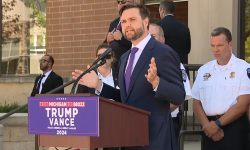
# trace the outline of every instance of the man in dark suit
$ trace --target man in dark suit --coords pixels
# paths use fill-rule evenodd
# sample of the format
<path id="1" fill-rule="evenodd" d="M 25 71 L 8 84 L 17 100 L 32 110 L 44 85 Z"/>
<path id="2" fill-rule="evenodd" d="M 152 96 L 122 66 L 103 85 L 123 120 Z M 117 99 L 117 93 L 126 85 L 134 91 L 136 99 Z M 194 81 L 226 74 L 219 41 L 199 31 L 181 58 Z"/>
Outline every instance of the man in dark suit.
<path id="1" fill-rule="evenodd" d="M 37 94 L 44 94 L 62 85 L 63 85 L 63 81 L 61 76 L 57 75 L 56 73 L 52 71 L 53 63 L 54 65 L 54 60 L 52 56 L 48 55 L 45 55 L 39 60 L 40 64 L 40 68 L 43 72 L 42 74 L 37 77 L 36 77 L 33 89 L 31 95 L 31 96 L 35 96 Z M 55 93 L 64 93 L 64 89 L 61 90 Z"/>
<path id="2" fill-rule="evenodd" d="M 110 25 L 109 30 L 106 38 L 104 42 L 105 43 L 109 44 L 113 41 L 116 41 L 119 45 L 118 49 L 115 52 L 114 50 L 115 57 L 117 60 L 118 61 L 114 62 L 112 67 L 115 72 L 119 72 L 119 70 L 118 63 L 121 56 L 126 52 L 131 49 L 132 43 L 123 36 L 121 32 L 122 32 L 121 22 L 120 21 L 120 16 L 110 23 Z M 134 1 L 132 0 L 117 0 L 118 6 L 118 13 L 120 9 L 120 8 L 125 5 L 130 3 Z"/>
<path id="3" fill-rule="evenodd" d="M 155 23 L 162 27 L 163 31 L 164 31 L 165 43 L 178 53 L 179 56 L 182 64 L 188 64 L 188 55 L 190 52 L 191 46 L 191 42 L 189 28 L 184 24 L 176 19 L 175 19 L 173 14 L 175 10 L 175 5 L 173 1 L 163 1 L 160 3 L 159 10 L 161 20 Z"/>
<path id="4" fill-rule="evenodd" d="M 120 90 L 107 85 L 100 80 L 94 71 L 87 74 L 78 82 L 80 84 L 93 88 L 103 97 L 108 97 L 117 101 L 120 101 L 125 104 L 152 112 L 149 118 L 149 146 L 128 147 L 122 148 L 126 150 L 176 150 L 177 148 L 173 124 L 170 111 L 170 104 L 179 105 L 184 101 L 185 93 L 180 66 L 180 60 L 177 53 L 168 46 L 155 40 L 149 33 L 149 11 L 144 5 L 138 4 L 127 4 L 121 8 L 120 13 L 123 30 L 122 31 L 125 37 L 132 42 L 132 49 L 124 54 L 122 56 L 120 60 L 119 80 L 118 85 L 119 83 Z M 77 70 L 71 74 L 75 80 L 83 71 Z M 110 93 L 114 93 L 111 96 Z"/>

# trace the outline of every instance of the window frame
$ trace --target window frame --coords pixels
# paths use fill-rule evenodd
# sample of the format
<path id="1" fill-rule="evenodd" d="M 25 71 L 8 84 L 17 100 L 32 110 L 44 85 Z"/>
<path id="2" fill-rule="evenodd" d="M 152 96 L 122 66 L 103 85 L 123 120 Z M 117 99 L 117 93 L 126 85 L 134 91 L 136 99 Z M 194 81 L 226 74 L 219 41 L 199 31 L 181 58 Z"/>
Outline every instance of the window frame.
<path id="1" fill-rule="evenodd" d="M 238 0 L 238 26 L 237 31 L 238 29 L 238 35 L 239 35 L 237 39 L 237 56 L 241 59 L 245 60 L 245 9 L 246 11 L 245 6 L 245 2 L 247 1 L 243 0 Z"/>
<path id="2" fill-rule="evenodd" d="M 0 28 L 0 36 L 1 34 L 0 39 L 0 63 L 1 61 L 0 66 L 0 77 L 2 77 L 2 72 L 1 74 L 2 70 L 1 72 L 2 66 L 2 13 L 0 13 L 0 21 L 1 19 Z M 2 0 L 0 0 L 0 12 L 2 12 Z"/>

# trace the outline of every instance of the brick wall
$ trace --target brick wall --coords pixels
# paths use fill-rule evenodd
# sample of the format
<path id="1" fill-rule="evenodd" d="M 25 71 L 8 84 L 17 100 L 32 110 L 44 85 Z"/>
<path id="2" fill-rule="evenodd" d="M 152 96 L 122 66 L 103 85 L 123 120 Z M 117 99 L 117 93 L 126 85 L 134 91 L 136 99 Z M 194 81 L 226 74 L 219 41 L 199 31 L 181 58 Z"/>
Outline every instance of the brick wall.
<path id="1" fill-rule="evenodd" d="M 175 18 L 176 18 L 187 25 L 188 25 L 188 1 L 184 1 L 182 2 L 175 2 L 176 9 L 174 14 Z M 146 7 L 149 9 L 150 13 L 150 21 L 153 23 L 158 22 L 156 21 L 160 20 L 159 11 L 159 4 L 156 4 L 152 5 L 147 5 Z"/>
<path id="2" fill-rule="evenodd" d="M 110 22 L 118 17 L 117 4 L 116 0 L 51 0 L 47 0 L 47 38 L 46 43 L 47 53 L 52 55 L 55 60 L 55 64 L 53 70 L 60 75 L 65 76 L 71 76 L 71 72 L 75 69 L 85 69 L 87 64 L 92 64 L 94 57 L 94 52 L 97 45 L 103 42 L 106 36 Z M 140 2 L 140 0 L 136 0 L 136 2 Z"/>

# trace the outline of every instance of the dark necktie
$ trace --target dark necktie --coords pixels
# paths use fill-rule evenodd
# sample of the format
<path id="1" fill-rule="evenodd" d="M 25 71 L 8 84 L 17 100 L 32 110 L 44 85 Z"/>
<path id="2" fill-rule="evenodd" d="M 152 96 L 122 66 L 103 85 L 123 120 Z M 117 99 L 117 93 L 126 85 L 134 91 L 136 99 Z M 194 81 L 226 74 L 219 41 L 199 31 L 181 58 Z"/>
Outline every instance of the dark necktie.
<path id="1" fill-rule="evenodd" d="M 42 75 L 39 80 L 38 84 L 36 88 L 36 94 L 39 94 L 39 91 L 42 79 L 44 79 L 42 78 L 46 76 L 44 75 Z"/>
<path id="2" fill-rule="evenodd" d="M 135 54 L 138 50 L 138 48 L 137 47 L 133 47 L 131 50 L 131 52 L 128 66 L 127 67 L 126 73 L 125 74 L 125 78 L 126 90 L 127 94 L 128 92 L 130 81 L 131 76 L 132 72 L 134 58 Z"/>
<path id="3" fill-rule="evenodd" d="M 121 22 L 119 22 L 119 23 L 116 30 L 120 30 L 121 26 Z"/>

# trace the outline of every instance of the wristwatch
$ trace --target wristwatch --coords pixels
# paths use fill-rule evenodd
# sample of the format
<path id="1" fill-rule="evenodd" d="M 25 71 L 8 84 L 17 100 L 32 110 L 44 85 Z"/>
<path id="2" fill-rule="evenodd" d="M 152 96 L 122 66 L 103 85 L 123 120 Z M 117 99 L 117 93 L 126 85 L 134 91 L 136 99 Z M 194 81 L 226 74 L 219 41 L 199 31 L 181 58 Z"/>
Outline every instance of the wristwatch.
<path id="1" fill-rule="evenodd" d="M 220 120 L 218 118 L 215 122 L 217 126 L 221 128 L 222 127 L 221 124 Z"/>

